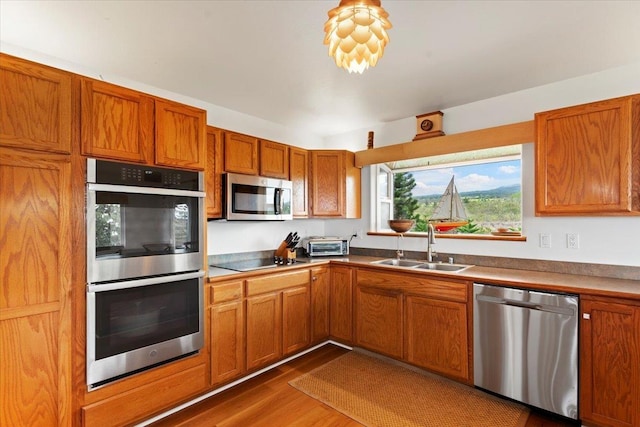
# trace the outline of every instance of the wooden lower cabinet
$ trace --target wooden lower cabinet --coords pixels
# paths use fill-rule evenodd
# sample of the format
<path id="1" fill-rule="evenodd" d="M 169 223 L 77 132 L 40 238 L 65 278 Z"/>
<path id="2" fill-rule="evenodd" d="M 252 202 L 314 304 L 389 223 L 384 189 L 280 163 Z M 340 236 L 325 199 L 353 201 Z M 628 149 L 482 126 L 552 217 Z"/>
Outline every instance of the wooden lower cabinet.
<path id="1" fill-rule="evenodd" d="M 396 358 L 402 358 L 403 354 L 403 296 L 401 291 L 368 287 L 356 286 L 355 299 L 355 345 Z"/>
<path id="2" fill-rule="evenodd" d="M 311 268 L 311 343 L 317 343 L 325 340 L 329 337 L 330 299 L 330 271 L 329 267 L 324 267 Z"/>
<path id="3" fill-rule="evenodd" d="M 243 303 L 241 300 L 212 305 L 214 306 L 210 307 L 210 319 L 211 325 L 210 329 L 211 339 L 211 384 L 218 384 L 240 376 L 244 371 L 244 317 Z"/>
<path id="4" fill-rule="evenodd" d="M 247 279 L 246 284 L 246 364 L 247 370 L 253 370 L 267 365 L 310 344 L 310 271 L 306 269 L 266 275 L 258 278 Z"/>
<path id="5" fill-rule="evenodd" d="M 628 427 L 640 425 L 640 303 L 622 300 L 581 296 L 580 369 L 580 417 L 585 425 Z"/>
<path id="6" fill-rule="evenodd" d="M 330 337 L 349 345 L 353 339 L 353 333 L 352 328 L 353 322 L 352 318 L 353 302 L 353 270 L 351 267 L 339 266 L 331 266 L 330 312 Z"/>
<path id="7" fill-rule="evenodd" d="M 309 285 L 285 290 L 282 293 L 282 338 L 283 354 L 288 355 L 308 346 L 310 342 L 310 312 L 309 308 L 310 302 L 310 296 Z"/>
<path id="8" fill-rule="evenodd" d="M 409 295 L 406 299 L 406 360 L 410 363 L 464 381 L 469 380 L 469 341 L 467 307 L 466 303 L 448 301 Z"/>
<path id="9" fill-rule="evenodd" d="M 251 370 L 260 367 L 278 359 L 282 356 L 282 316 L 281 297 L 280 293 L 271 293 L 271 294 L 255 296 L 246 299 L 246 336 L 247 340 L 246 345 L 247 369 Z"/>
<path id="10" fill-rule="evenodd" d="M 360 268 L 357 272 L 355 299 L 355 344 L 373 351 L 385 354 L 462 382 L 471 383 L 470 320 L 469 282 L 439 278 L 418 274 L 382 271 L 375 269 Z"/>

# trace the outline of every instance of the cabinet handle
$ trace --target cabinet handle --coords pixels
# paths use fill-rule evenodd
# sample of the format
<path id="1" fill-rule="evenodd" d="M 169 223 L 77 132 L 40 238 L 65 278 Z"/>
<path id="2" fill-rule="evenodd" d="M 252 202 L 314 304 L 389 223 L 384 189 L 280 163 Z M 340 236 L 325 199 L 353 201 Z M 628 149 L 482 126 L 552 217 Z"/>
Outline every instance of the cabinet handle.
<path id="1" fill-rule="evenodd" d="M 312 276 L 312 281 L 316 281 L 317 280 L 317 276 Z"/>
<path id="2" fill-rule="evenodd" d="M 590 320 L 590 314 L 588 313 L 583 313 L 582 317 L 584 318 L 582 319 L 589 320 Z"/>

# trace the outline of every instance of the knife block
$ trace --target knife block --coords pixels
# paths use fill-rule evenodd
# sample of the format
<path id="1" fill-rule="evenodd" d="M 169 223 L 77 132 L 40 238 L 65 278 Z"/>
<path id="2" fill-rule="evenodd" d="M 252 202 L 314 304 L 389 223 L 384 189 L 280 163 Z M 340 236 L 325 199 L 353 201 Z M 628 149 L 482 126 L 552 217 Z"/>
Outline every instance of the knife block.
<path id="1" fill-rule="evenodd" d="M 296 251 L 295 249 L 291 250 L 288 249 L 286 241 L 282 241 L 278 248 L 275 252 L 275 257 L 280 257 L 284 260 L 292 259 L 292 260 L 296 258 Z"/>

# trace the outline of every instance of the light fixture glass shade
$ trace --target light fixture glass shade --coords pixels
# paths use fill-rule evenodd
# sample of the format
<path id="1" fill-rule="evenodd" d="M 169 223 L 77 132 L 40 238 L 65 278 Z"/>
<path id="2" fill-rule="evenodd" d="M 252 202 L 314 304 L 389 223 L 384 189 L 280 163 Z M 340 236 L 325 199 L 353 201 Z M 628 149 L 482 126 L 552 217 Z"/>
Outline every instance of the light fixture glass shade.
<path id="1" fill-rule="evenodd" d="M 324 27 L 326 35 L 323 43 L 329 45 L 329 55 L 334 57 L 337 66 L 347 69 L 350 73 L 354 72 L 361 73 L 371 66 L 375 66 L 379 58 L 383 55 L 385 46 L 390 41 L 387 32 L 392 26 L 388 19 L 388 13 L 382 8 L 380 0 L 342 0 L 339 6 L 328 12 L 329 17 Z"/>

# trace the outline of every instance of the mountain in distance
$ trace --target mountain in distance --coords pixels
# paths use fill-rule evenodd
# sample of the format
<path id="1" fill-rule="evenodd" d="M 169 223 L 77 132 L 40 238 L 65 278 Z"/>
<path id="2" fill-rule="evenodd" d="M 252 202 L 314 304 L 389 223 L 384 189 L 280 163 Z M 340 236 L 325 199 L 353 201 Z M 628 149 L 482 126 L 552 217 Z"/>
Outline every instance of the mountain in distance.
<path id="1" fill-rule="evenodd" d="M 466 192 L 461 192 L 459 193 L 462 198 L 501 198 L 508 197 L 514 194 L 521 192 L 521 184 L 515 184 L 508 186 L 503 186 L 492 189 Z M 420 202 L 427 203 L 434 200 L 438 200 L 441 196 L 441 194 L 431 194 L 433 195 L 413 196 Z"/>

